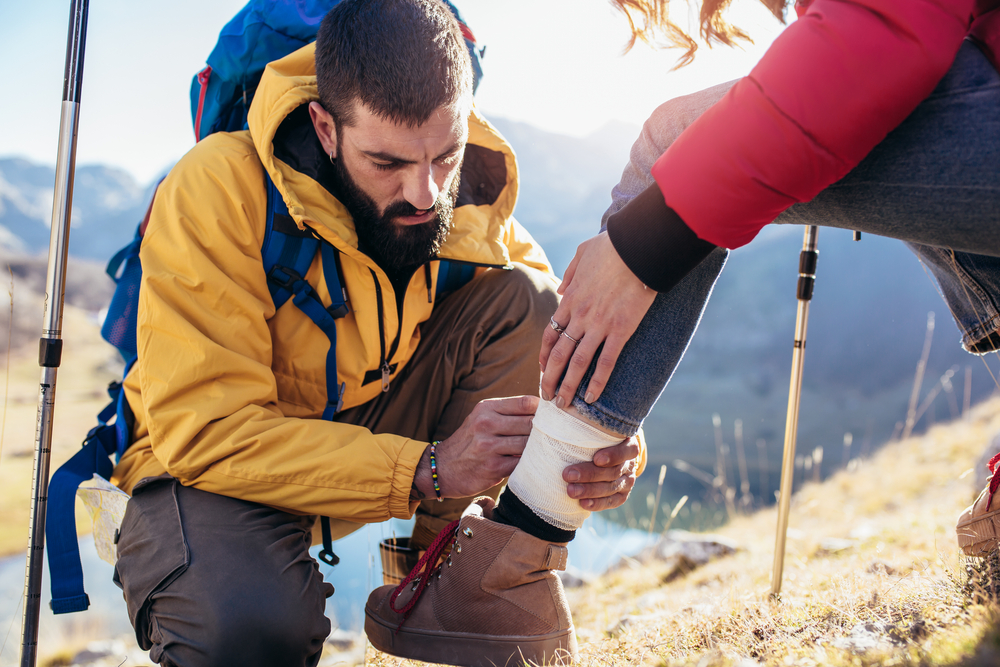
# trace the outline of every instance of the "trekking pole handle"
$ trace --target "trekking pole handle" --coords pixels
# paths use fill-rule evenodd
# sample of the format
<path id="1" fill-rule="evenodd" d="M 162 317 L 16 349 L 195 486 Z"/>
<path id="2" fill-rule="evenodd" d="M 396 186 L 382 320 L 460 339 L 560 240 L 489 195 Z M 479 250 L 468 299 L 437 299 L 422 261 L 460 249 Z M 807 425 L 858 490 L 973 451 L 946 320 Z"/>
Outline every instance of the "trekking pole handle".
<path id="1" fill-rule="evenodd" d="M 28 549 L 27 553 L 22 631 L 21 667 L 34 667 L 36 663 L 42 580 L 44 540 L 57 369 L 61 361 L 62 340 L 61 335 L 77 141 L 77 136 L 89 0 L 71 0 L 58 149 L 43 318 L 43 328 L 39 346 L 39 361 L 41 376 L 38 406 Z"/>
<path id="2" fill-rule="evenodd" d="M 807 301 L 812 298 L 815 281 L 815 274 L 818 261 L 817 240 L 817 228 L 811 225 L 807 229 L 799 261 L 799 277 L 797 287 L 797 299 Z"/>

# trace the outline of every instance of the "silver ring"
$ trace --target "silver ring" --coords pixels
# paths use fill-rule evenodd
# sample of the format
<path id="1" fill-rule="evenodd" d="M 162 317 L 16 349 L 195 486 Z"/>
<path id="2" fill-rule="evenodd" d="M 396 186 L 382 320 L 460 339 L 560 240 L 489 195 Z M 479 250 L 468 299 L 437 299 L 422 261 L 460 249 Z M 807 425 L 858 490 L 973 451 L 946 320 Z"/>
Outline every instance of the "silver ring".
<path id="1" fill-rule="evenodd" d="M 566 338 L 571 341 L 575 344 L 579 344 L 580 340 L 574 338 L 568 334 L 564 331 L 561 331 L 559 335 Z"/>
<path id="2" fill-rule="evenodd" d="M 554 317 L 550 317 L 550 328 L 560 334 L 564 333 L 565 327 L 560 326 L 554 319 Z"/>

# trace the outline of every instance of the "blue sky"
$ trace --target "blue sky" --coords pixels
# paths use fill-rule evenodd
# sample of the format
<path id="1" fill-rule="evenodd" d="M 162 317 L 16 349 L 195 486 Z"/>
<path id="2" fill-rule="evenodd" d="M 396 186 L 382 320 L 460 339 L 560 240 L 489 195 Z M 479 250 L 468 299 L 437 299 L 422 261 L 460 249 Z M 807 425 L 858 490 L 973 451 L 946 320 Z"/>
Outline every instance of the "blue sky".
<path id="1" fill-rule="evenodd" d="M 484 113 L 527 122 L 547 130 L 581 137 L 614 119 L 639 125 L 659 102 L 746 74 L 782 27 L 758 3 L 742 0 L 732 18 L 754 36 L 757 44 L 741 49 L 702 49 L 694 65 L 671 73 L 676 51 L 655 51 L 640 44 L 626 57 L 620 53 L 628 35 L 627 22 L 604 0 L 455 0 L 486 52 L 478 105 Z M 78 147 L 78 164 L 100 163 L 124 168 L 145 183 L 189 149 L 193 142 L 187 94 L 192 76 L 202 68 L 221 28 L 246 0 L 173 0 L 159 3 L 142 0 L 91 0 Z M 3 1 L 0 5 L 0 118 L 0 156 L 20 155 L 41 163 L 55 163 L 70 0 Z M 674 13 L 683 19 L 683 2 Z"/>

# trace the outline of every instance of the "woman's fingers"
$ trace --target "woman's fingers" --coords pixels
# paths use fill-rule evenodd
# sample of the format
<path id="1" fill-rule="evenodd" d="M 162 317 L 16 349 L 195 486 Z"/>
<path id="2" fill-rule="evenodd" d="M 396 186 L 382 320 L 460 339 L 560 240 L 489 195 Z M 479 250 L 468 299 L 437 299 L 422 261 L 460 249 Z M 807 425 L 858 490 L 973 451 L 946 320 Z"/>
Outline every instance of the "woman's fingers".
<path id="1" fill-rule="evenodd" d="M 557 318 L 561 316 L 558 308 L 556 312 L 550 319 L 550 324 L 543 333 L 539 359 L 540 367 L 543 371 L 546 369 L 549 357 L 553 348 L 560 338 L 560 330 L 565 328 Z M 558 329 L 553 327 L 558 325 Z"/>
<path id="2" fill-rule="evenodd" d="M 565 371 L 565 375 L 558 389 L 556 400 L 557 407 L 568 407 L 571 403 L 579 385 L 589 366 L 600 344 L 601 333 L 597 332 L 587 332 L 572 351 Z"/>
<path id="3" fill-rule="evenodd" d="M 543 373 L 540 389 L 545 400 L 560 399 L 561 407 L 569 406 L 598 349 L 604 344 L 595 372 L 584 393 L 586 402 L 593 402 L 601 395 L 624 345 L 635 331 L 655 297 L 656 293 L 646 288 L 621 260 L 606 234 L 602 233 L 580 245 L 560 288 L 563 299 L 552 319 L 553 325 L 544 332 L 539 359 Z"/>
<path id="4" fill-rule="evenodd" d="M 594 368 L 594 372 L 584 393 L 584 401 L 589 404 L 597 400 L 601 395 L 614 368 L 627 339 L 613 333 L 604 342 L 604 346 Z"/>
<path id="5" fill-rule="evenodd" d="M 564 274 L 562 282 L 557 290 L 558 294 L 563 295 L 571 283 L 575 274 L 581 255 L 583 246 L 581 243 L 574 255 Z"/>
<path id="6" fill-rule="evenodd" d="M 544 370 L 540 387 L 542 400 L 553 400 L 559 388 L 560 379 L 576 349 L 576 344 L 567 336 L 559 334 L 558 339 L 550 349 L 547 360 L 544 366 Z"/>

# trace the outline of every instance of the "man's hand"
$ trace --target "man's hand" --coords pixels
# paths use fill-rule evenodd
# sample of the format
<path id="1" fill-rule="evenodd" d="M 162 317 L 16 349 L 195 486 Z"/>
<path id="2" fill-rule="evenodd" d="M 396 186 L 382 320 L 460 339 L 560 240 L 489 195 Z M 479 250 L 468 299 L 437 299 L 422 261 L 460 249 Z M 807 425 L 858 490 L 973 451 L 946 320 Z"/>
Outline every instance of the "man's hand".
<path id="1" fill-rule="evenodd" d="M 507 398 L 482 400 L 473 410 L 454 434 L 436 446 L 436 455 L 439 483 L 443 497 L 454 498 L 473 496 L 497 485 L 513 471 L 526 444 L 539 399 L 533 395 Z M 418 468 L 411 497 L 415 499 L 435 497 L 429 466 L 429 452 L 425 451 Z"/>
<path id="2" fill-rule="evenodd" d="M 580 463 L 566 467 L 563 472 L 563 480 L 568 482 L 567 493 L 572 498 L 578 499 L 582 508 L 591 511 L 598 511 L 620 507 L 627 499 L 636 479 L 637 458 L 641 450 L 634 436 L 623 443 L 596 451 L 593 463 Z"/>

